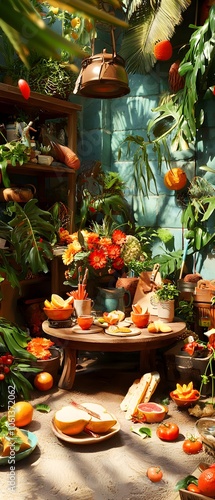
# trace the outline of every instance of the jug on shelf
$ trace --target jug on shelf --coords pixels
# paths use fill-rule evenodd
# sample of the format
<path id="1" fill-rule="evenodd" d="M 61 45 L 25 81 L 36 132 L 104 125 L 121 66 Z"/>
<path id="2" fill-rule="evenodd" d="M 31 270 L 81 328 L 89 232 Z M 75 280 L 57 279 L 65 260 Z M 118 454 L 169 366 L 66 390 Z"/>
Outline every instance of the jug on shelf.
<path id="1" fill-rule="evenodd" d="M 116 310 L 125 311 L 125 307 L 124 298 L 125 294 L 128 295 L 128 302 L 125 306 L 129 306 L 131 302 L 131 299 L 130 292 L 122 287 L 123 288 L 109 288 L 107 289 L 98 287 L 98 293 L 96 297 L 94 307 L 96 310 L 100 310 L 104 312 L 110 312 Z"/>

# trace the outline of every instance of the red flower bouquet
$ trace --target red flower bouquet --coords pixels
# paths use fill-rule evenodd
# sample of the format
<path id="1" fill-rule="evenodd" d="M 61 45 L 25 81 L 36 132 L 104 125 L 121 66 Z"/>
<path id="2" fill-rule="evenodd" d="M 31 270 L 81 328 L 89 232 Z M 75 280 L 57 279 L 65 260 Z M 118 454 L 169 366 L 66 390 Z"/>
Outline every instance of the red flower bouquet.
<path id="1" fill-rule="evenodd" d="M 139 242 L 136 237 L 129 235 L 118 229 L 114 229 L 110 236 L 103 235 L 96 232 L 92 232 L 88 230 L 83 230 L 70 234 L 65 230 L 61 229 L 60 232 L 60 239 L 61 243 L 68 244 L 62 256 L 63 262 L 69 268 L 66 274 L 67 278 L 75 279 L 77 276 L 77 268 L 80 266 L 87 268 L 90 276 L 94 276 L 101 277 L 109 274 L 113 274 L 116 271 L 120 271 L 127 265 L 129 261 L 138 258 L 141 252 L 141 247 Z"/>

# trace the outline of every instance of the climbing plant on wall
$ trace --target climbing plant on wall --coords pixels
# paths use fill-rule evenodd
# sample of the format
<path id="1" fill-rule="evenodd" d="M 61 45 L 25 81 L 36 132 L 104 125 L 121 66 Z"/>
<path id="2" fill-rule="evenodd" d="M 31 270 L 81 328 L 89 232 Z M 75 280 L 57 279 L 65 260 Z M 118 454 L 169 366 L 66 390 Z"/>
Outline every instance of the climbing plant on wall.
<path id="1" fill-rule="evenodd" d="M 149 157 L 149 151 L 152 147 L 157 155 L 157 162 L 158 172 L 160 172 L 163 158 L 168 162 L 171 157 L 171 151 L 184 150 L 195 144 L 196 136 L 196 130 L 204 123 L 204 112 L 201 105 L 202 100 L 213 97 L 214 87 L 215 35 L 215 5 L 210 10 L 209 16 L 204 25 L 197 28 L 193 25 L 189 27 L 194 30 L 190 38 L 188 50 L 179 67 L 179 74 L 184 77 L 184 87 L 174 94 L 165 95 L 161 100 L 160 105 L 152 110 L 157 115 L 150 120 L 147 126 L 146 133 L 147 139 L 140 136 L 128 136 L 125 140 L 128 156 L 131 150 L 131 145 L 135 143 L 136 149 L 133 154 L 134 174 L 137 188 L 142 195 L 147 195 L 152 180 L 156 189 L 156 177 L 151 167 Z M 121 149 L 119 152 L 119 159 L 121 154 Z"/>

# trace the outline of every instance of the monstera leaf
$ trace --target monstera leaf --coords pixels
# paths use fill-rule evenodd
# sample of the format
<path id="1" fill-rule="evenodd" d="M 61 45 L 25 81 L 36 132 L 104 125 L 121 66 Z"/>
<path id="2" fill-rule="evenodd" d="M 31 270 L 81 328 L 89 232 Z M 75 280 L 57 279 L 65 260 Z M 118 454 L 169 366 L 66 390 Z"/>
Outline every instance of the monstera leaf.
<path id="1" fill-rule="evenodd" d="M 5 274 L 12 286 L 19 286 L 19 281 L 25 278 L 30 270 L 34 274 L 41 272 L 45 273 L 49 272 L 48 261 L 52 260 L 53 256 L 52 247 L 56 241 L 57 237 L 50 213 L 41 209 L 36 205 L 37 201 L 35 198 L 26 203 L 22 208 L 18 203 L 14 203 L 6 210 L 11 219 L 8 223 L 0 220 L 0 236 L 6 239 L 9 245 L 6 249 L 0 250 L 0 271 Z"/>
<path id="2" fill-rule="evenodd" d="M 126 10 L 129 23 L 129 28 L 124 33 L 120 53 L 126 62 L 126 69 L 131 73 L 137 73 L 144 74 L 150 72 L 156 61 L 153 53 L 153 49 L 156 42 L 171 38 L 174 33 L 175 26 L 179 24 L 182 20 L 181 13 L 190 5 L 191 0 L 158 0 L 122 0 Z"/>

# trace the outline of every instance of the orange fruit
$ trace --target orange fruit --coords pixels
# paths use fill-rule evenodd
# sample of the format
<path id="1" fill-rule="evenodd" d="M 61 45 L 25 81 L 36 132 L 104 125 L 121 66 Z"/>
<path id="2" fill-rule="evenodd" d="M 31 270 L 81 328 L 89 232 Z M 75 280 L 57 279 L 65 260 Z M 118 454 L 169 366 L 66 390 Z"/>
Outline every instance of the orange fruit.
<path id="1" fill-rule="evenodd" d="M 77 28 L 77 30 L 80 26 L 80 24 L 81 22 L 79 17 L 74 17 L 71 21 L 71 25 L 73 28 Z"/>
<path id="2" fill-rule="evenodd" d="M 164 183 L 165 187 L 171 190 L 179 190 L 185 187 L 187 183 L 187 178 L 186 174 L 183 169 L 179 168 L 180 167 L 176 167 L 169 170 L 168 171 L 164 176 Z"/>
<path id="3" fill-rule="evenodd" d="M 37 389 L 41 391 L 45 391 L 50 389 L 53 387 L 53 383 L 54 383 L 53 377 L 50 373 L 46 372 L 41 372 L 37 374 L 34 379 L 34 385 Z"/>
<path id="4" fill-rule="evenodd" d="M 154 46 L 154 55 L 157 60 L 165 61 L 171 58 L 172 56 L 173 50 L 171 42 L 168 40 L 164 40 L 159 42 Z"/>
<path id="5" fill-rule="evenodd" d="M 210 498 L 214 498 L 215 496 L 215 468 L 208 468 L 201 473 L 198 479 L 198 486 L 200 493 Z"/>
<path id="6" fill-rule="evenodd" d="M 8 412 L 8 421 L 12 423 L 15 422 L 15 426 L 21 428 L 31 423 L 33 416 L 33 409 L 32 405 L 28 402 L 24 401 L 20 401 L 11 406 Z"/>

